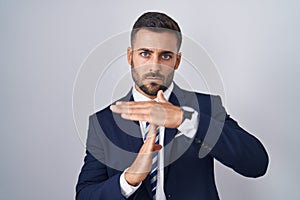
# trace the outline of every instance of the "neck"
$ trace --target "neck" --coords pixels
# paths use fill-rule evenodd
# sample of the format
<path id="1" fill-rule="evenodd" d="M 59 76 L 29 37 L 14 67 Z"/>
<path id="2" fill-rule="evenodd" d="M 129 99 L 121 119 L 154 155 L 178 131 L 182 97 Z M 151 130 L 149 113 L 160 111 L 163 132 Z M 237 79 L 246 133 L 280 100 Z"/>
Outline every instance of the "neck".
<path id="1" fill-rule="evenodd" d="M 135 89 L 140 93 L 150 99 L 154 99 L 158 96 L 154 95 L 156 96 L 151 96 L 147 94 L 143 91 L 136 85 L 135 84 Z"/>

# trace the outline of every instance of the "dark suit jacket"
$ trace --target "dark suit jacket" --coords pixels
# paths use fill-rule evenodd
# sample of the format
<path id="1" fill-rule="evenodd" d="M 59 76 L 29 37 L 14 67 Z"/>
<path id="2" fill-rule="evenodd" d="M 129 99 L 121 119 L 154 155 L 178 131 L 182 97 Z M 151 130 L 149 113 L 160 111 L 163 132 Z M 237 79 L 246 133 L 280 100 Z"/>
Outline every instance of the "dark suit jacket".
<path id="1" fill-rule="evenodd" d="M 219 199 L 214 178 L 214 158 L 238 173 L 247 177 L 258 177 L 264 175 L 267 169 L 268 163 L 268 156 L 262 144 L 256 138 L 245 131 L 228 115 L 223 107 L 219 97 L 210 95 L 191 92 L 183 90 L 175 85 L 169 101 L 175 105 L 180 106 L 188 106 L 193 108 L 199 112 L 199 125 L 195 136 L 191 139 L 183 135 L 177 135 L 179 130 L 166 128 L 165 132 L 164 151 L 165 156 L 164 181 L 164 191 L 167 199 L 182 200 L 215 200 Z M 122 119 L 120 115 L 112 113 L 108 107 L 90 116 L 88 134 L 86 155 L 76 188 L 76 199 L 81 200 L 116 200 L 125 199 L 122 195 L 119 180 L 121 174 L 134 160 L 139 150 L 143 143 L 140 130 L 139 123 Z M 150 181 L 148 176 L 139 188 L 129 199 L 144 200 L 151 200 Z M 133 100 L 131 92 L 121 100 L 128 101 Z"/>

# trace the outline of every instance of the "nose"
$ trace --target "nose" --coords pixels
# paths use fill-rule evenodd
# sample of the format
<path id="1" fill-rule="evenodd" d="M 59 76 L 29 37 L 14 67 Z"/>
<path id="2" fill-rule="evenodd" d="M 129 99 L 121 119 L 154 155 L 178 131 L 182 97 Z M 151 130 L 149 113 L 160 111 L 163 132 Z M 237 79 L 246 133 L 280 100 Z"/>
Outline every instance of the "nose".
<path id="1" fill-rule="evenodd" d="M 160 70 L 160 64 L 161 66 L 160 59 L 160 58 L 158 54 L 154 53 L 153 53 L 149 62 L 150 67 L 150 71 L 156 71 Z"/>

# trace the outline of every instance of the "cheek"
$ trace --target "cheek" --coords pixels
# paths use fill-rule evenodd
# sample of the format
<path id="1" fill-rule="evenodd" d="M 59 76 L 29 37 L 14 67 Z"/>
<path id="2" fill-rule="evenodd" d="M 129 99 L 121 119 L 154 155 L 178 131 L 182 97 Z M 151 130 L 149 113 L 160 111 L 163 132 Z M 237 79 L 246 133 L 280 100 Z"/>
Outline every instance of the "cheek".
<path id="1" fill-rule="evenodd" d="M 131 71 L 132 71 L 132 74 L 135 79 L 141 81 L 142 77 L 144 73 L 144 72 L 142 68 L 144 67 L 135 67 L 137 66 L 133 67 Z"/>
<path id="2" fill-rule="evenodd" d="M 133 62 L 135 67 L 140 66 L 146 63 L 145 59 L 139 56 L 140 55 L 135 55 L 135 53 L 132 57 L 132 62 Z"/>
<path id="3" fill-rule="evenodd" d="M 174 67 L 175 69 L 174 65 L 163 65 L 161 68 L 161 73 L 166 75 L 167 76 L 174 73 Z"/>
<path id="4" fill-rule="evenodd" d="M 173 60 L 169 60 L 161 62 L 162 65 L 165 66 L 166 69 L 163 70 L 166 71 L 174 70 L 176 63 L 176 59 L 171 59 Z"/>

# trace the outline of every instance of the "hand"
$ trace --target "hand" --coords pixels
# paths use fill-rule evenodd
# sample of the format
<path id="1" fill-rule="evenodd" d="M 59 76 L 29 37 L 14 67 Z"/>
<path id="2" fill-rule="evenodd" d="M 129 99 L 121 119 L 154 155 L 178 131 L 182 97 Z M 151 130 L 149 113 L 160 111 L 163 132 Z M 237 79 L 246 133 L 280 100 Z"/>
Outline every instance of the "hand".
<path id="1" fill-rule="evenodd" d="M 163 126 L 167 128 L 175 128 L 179 127 L 182 122 L 183 114 L 181 108 L 172 104 L 166 100 L 164 96 L 162 91 L 160 90 L 157 95 L 158 102 L 154 101 L 134 102 L 135 101 L 125 102 L 117 102 L 116 105 L 111 105 L 110 109 L 114 112 L 120 114 L 122 118 L 135 121 L 145 121 L 159 126 Z"/>
<path id="2" fill-rule="evenodd" d="M 149 131 L 147 135 L 147 137 L 138 154 L 135 160 L 129 168 L 125 173 L 125 178 L 127 182 L 131 185 L 136 186 L 146 178 L 150 171 L 152 166 L 152 154 L 157 151 L 159 151 L 162 147 L 161 145 L 157 144 L 155 144 L 156 136 L 156 132 L 157 126 L 150 124 L 149 127 Z"/>

